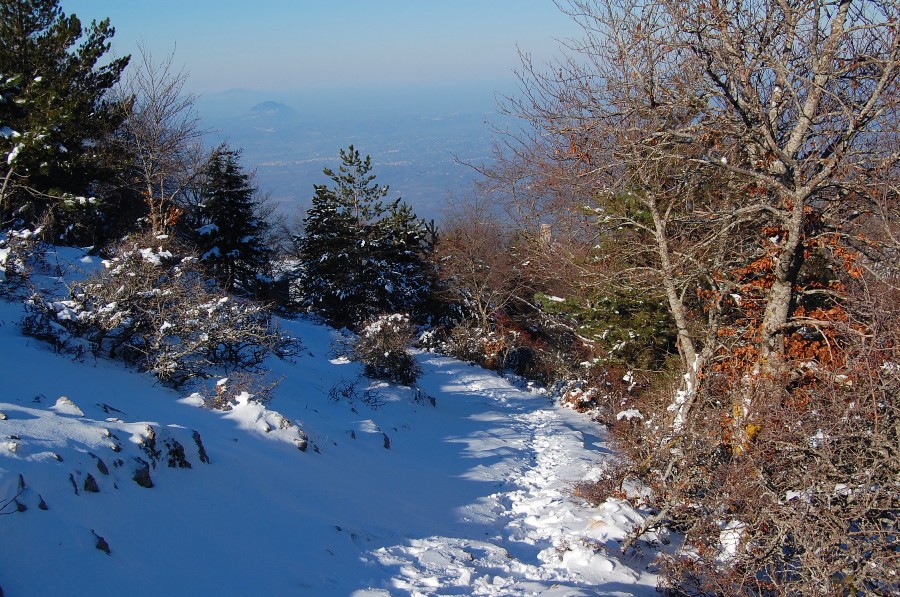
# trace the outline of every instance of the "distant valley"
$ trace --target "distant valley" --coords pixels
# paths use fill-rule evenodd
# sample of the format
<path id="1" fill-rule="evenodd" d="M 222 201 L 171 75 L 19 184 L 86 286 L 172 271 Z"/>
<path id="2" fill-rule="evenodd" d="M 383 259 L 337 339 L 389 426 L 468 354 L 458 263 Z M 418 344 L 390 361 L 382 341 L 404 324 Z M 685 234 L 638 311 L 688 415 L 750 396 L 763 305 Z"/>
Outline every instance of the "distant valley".
<path id="1" fill-rule="evenodd" d="M 196 105 L 208 130 L 207 139 L 210 145 L 226 139 L 233 147 L 243 149 L 243 164 L 249 170 L 256 170 L 259 189 L 268 194 L 290 221 L 305 212 L 313 193 L 313 185 L 329 182 L 321 171 L 325 167 L 337 167 L 339 150 L 352 144 L 364 154 L 371 155 L 378 183 L 390 186 L 389 200 L 401 197 L 412 206 L 419 217 L 440 221 L 448 202 L 469 192 L 477 173 L 468 165 L 489 162 L 493 145 L 493 126 L 501 120 L 494 97 L 461 91 L 429 90 L 351 90 L 286 94 L 272 94 L 240 89 L 202 96 Z"/>

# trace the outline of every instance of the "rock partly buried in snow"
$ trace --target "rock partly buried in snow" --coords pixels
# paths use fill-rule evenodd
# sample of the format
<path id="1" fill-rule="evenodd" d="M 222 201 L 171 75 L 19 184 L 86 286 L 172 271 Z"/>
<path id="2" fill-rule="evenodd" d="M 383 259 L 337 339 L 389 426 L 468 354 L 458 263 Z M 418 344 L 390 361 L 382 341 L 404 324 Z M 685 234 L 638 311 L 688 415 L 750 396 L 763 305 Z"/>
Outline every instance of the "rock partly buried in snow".
<path id="1" fill-rule="evenodd" d="M 148 457 L 154 468 L 162 453 L 157 447 L 156 439 L 157 435 L 155 429 L 149 424 L 144 426 L 145 427 L 138 441 L 140 447 Z"/>
<path id="2" fill-rule="evenodd" d="M 96 549 L 104 552 L 108 555 L 111 555 L 111 549 L 108 543 L 105 538 L 99 535 L 92 529 L 91 531 L 96 539 Z"/>
<path id="3" fill-rule="evenodd" d="M 168 466 L 171 468 L 192 468 L 191 464 L 186 457 L 183 445 L 174 438 L 170 437 L 164 440 L 164 444 L 166 448 Z"/>
<path id="4" fill-rule="evenodd" d="M 154 487 L 150 474 L 150 464 L 141 458 L 134 458 L 135 462 L 137 466 L 132 479 L 141 487 L 150 488 Z"/>
<path id="5" fill-rule="evenodd" d="M 67 396 L 62 396 L 57 399 L 55 404 L 51 409 L 60 414 L 68 414 L 83 417 L 84 415 L 83 411 L 73 402 Z"/>
<path id="6" fill-rule="evenodd" d="M 236 402 L 230 411 L 223 414 L 224 418 L 236 421 L 240 428 L 258 433 L 271 439 L 285 442 L 294 445 L 299 451 L 306 451 L 309 444 L 308 435 L 293 422 L 279 413 L 269 409 L 259 402 L 255 401 L 247 392 L 242 392 L 235 397 Z M 183 401 L 190 404 L 201 405 L 195 394 L 184 399 Z"/>
<path id="7" fill-rule="evenodd" d="M 100 489 L 95 478 L 89 473 L 88 473 L 83 484 L 83 489 L 88 492 L 95 493 L 99 493 Z"/>
<path id="8" fill-rule="evenodd" d="M 196 429 L 192 434 L 193 439 L 197 447 L 198 453 L 198 457 L 201 462 L 209 464 L 210 463 L 210 459 L 207 453 L 200 434 Z"/>
<path id="9" fill-rule="evenodd" d="M 297 447 L 301 451 L 305 452 L 308 447 L 308 437 L 306 433 L 299 429 L 297 429 L 298 437 L 294 438 L 293 442 Z"/>
<path id="10" fill-rule="evenodd" d="M 109 475 L 109 471 L 108 467 L 102 459 L 98 456 L 92 453 L 89 453 L 90 456 L 96 459 L 96 465 L 99 472 L 107 477 Z"/>

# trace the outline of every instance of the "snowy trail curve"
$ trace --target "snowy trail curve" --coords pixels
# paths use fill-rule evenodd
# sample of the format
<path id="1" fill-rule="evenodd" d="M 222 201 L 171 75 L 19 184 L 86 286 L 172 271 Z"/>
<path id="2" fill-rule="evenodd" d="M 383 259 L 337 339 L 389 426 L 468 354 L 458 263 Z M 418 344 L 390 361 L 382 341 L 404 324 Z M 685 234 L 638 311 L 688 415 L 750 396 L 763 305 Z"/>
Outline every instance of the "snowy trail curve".
<path id="1" fill-rule="evenodd" d="M 444 375 L 467 381 L 453 391 L 476 398 L 487 410 L 469 417 L 497 423 L 489 433 L 477 432 L 464 439 L 467 453 L 474 455 L 503 451 L 505 456 L 489 466 L 477 465 L 473 470 L 482 481 L 493 483 L 498 490 L 460 509 L 461 519 L 483 523 L 489 530 L 477 527 L 471 536 L 430 536 L 375 550 L 367 556 L 370 562 L 393 572 L 388 589 L 360 591 L 356 595 L 618 595 L 655 595 L 655 575 L 636 571 L 647 563 L 632 561 L 626 567 L 608 552 L 617 552 L 623 529 L 639 522 L 636 514 L 623 504 L 601 510 L 587 508 L 572 496 L 572 485 L 589 477 L 604 449 L 593 425 L 583 416 L 555 406 L 543 394 L 520 390 L 493 374 L 473 369 L 468 378 L 455 372 L 461 365 L 451 359 L 431 356 L 423 359 L 426 373 L 423 383 L 431 391 L 446 393 L 449 387 L 434 387 L 434 380 Z"/>

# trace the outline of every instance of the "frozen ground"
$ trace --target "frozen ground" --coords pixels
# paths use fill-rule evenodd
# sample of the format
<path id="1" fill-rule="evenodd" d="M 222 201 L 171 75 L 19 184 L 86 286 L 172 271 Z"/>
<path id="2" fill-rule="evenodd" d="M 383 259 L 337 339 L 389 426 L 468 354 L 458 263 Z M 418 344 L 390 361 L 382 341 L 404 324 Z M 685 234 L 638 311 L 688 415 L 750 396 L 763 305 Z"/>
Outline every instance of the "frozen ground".
<path id="1" fill-rule="evenodd" d="M 556 406 L 541 392 L 520 389 L 497 375 L 439 355 L 422 353 L 421 399 L 408 388 L 381 386 L 367 403 L 361 395 L 368 386 L 357 365 L 333 356 L 334 331 L 308 322 L 283 322 L 286 329 L 302 339 L 306 349 L 293 363 L 272 361 L 275 375 L 283 378 L 267 410 L 247 402 L 226 413 L 202 408 L 197 397 L 161 387 L 150 378 L 101 359 L 76 361 L 18 333 L 21 305 L 0 303 L 0 503 L 8 502 L 0 517 L 0 585 L 6 597 L 76 595 L 301 595 L 324 596 L 503 595 L 656 595 L 651 549 L 641 556 L 622 554 L 618 542 L 641 517 L 626 504 L 615 500 L 593 509 L 571 495 L 572 484 L 596 474 L 598 462 L 608 455 L 601 430 L 585 416 Z M 168 467 L 169 454 L 180 445 L 191 468 Z M 357 398 L 328 396 L 355 383 Z M 153 487 L 139 486 L 134 477 L 143 468 Z"/>

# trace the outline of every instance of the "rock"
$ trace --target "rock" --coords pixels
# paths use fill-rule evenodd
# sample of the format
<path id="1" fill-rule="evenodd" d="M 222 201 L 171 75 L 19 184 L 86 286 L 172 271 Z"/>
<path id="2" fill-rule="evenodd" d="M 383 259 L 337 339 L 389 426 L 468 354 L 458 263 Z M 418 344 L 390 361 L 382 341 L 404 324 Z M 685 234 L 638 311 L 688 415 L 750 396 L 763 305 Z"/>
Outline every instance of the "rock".
<path id="1" fill-rule="evenodd" d="M 84 482 L 83 487 L 85 491 L 95 493 L 99 493 L 100 489 L 95 478 L 89 473 L 86 477 Z"/>
<path id="2" fill-rule="evenodd" d="M 133 476 L 133 480 L 141 487 L 150 488 L 154 487 L 150 474 L 150 466 L 148 462 L 140 458 L 134 458 L 138 466 Z"/>
<path id="3" fill-rule="evenodd" d="M 156 433 L 152 426 L 145 426 L 145 435 L 140 440 L 140 447 L 148 456 L 154 468 L 162 453 L 157 449 L 156 440 Z"/>
<path id="4" fill-rule="evenodd" d="M 97 460 L 97 465 L 98 471 L 104 475 L 109 475 L 109 470 L 107 466 L 104 461 L 93 453 L 89 453 L 89 455 Z"/>
<path id="5" fill-rule="evenodd" d="M 78 486 L 73 474 L 70 473 L 69 478 L 70 481 L 74 489 L 75 494 L 79 496 L 79 493 Z"/>
<path id="6" fill-rule="evenodd" d="M 111 555 L 111 549 L 107 541 L 103 537 L 99 535 L 92 529 L 91 532 L 95 536 L 96 540 L 96 549 L 104 552 L 108 555 Z"/>
<path id="7" fill-rule="evenodd" d="M 192 468 L 191 464 L 186 458 L 185 451 L 183 445 L 173 438 L 169 438 L 164 441 L 168 457 L 167 461 L 170 468 Z"/>
<path id="8" fill-rule="evenodd" d="M 193 433 L 193 438 L 198 450 L 198 457 L 201 462 L 209 464 L 210 460 L 203 444 L 200 434 L 195 430 Z"/>
<path id="9" fill-rule="evenodd" d="M 84 415 L 83 411 L 73 402 L 65 396 L 60 396 L 57 400 L 55 404 L 51 409 L 59 413 L 75 415 L 76 416 L 83 417 Z"/>
<path id="10" fill-rule="evenodd" d="M 49 508 L 42 496 L 39 493 L 39 501 L 40 499 L 38 506 L 40 510 L 44 510 L 45 511 L 49 509 Z"/>
<path id="11" fill-rule="evenodd" d="M 294 443 L 300 451 L 304 452 L 307 450 L 309 441 L 306 433 L 298 429 L 297 432 L 297 437 L 293 441 Z"/>
<path id="12" fill-rule="evenodd" d="M 16 508 L 17 512 L 22 513 L 28 510 L 26 505 L 21 503 L 16 499 L 14 501 Z"/>
<path id="13" fill-rule="evenodd" d="M 383 440 L 384 438 L 383 447 L 386 449 L 391 449 L 391 441 L 389 437 L 386 433 L 383 433 Z"/>

